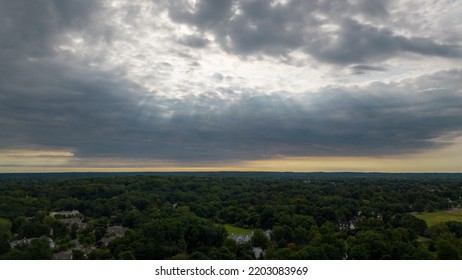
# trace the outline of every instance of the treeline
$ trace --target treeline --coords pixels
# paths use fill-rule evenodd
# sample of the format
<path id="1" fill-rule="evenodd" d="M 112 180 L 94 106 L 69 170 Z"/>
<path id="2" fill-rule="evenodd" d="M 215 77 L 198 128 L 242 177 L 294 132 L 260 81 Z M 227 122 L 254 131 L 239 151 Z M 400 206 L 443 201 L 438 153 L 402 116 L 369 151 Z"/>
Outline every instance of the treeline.
<path id="1" fill-rule="evenodd" d="M 60 252 L 72 252 L 72 259 L 252 259 L 256 257 L 252 248 L 262 248 L 264 259 L 462 259 L 462 224 L 457 222 L 442 223 L 429 228 L 424 221 L 414 217 L 412 213 L 456 208 L 462 204 L 462 178 L 423 177 L 361 176 L 356 177 L 346 176 L 281 177 L 169 176 L 116 176 L 112 177 L 20 179 L 0 179 L 0 259 L 49 259 Z M 252 229 L 254 233 L 250 242 L 239 243 L 230 238 L 224 227 L 225 224 Z M 78 210 L 81 224 L 67 224 L 50 213 L 50 211 Z M 118 225 L 130 229 L 122 236 L 112 237 L 106 228 L 112 225 Z M 15 241 L 24 240 L 23 244 L 12 246 Z M 271 229 L 270 239 L 263 233 Z"/>

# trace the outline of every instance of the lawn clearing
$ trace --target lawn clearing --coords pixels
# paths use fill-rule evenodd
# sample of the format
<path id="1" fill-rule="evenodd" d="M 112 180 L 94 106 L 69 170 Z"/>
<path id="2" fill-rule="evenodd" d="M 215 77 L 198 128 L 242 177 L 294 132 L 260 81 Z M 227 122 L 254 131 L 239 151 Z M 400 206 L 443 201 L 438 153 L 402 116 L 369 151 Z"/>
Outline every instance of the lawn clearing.
<path id="1" fill-rule="evenodd" d="M 224 226 L 229 235 L 236 235 L 234 234 L 246 235 L 251 234 L 253 231 L 253 229 L 248 229 L 232 226 L 234 225 L 225 224 Z"/>
<path id="2" fill-rule="evenodd" d="M 452 210 L 433 212 L 428 212 L 415 214 L 415 218 L 416 217 L 423 220 L 427 223 L 428 226 L 431 226 L 435 224 L 449 221 L 453 221 L 462 222 L 462 209 L 456 209 Z"/>

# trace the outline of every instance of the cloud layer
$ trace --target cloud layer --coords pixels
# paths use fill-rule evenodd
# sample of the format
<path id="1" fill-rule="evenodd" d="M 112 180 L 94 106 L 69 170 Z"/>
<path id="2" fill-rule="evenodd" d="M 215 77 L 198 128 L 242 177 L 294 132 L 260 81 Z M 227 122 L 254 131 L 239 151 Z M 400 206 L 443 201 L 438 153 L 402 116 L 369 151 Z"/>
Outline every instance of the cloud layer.
<path id="1" fill-rule="evenodd" d="M 195 26 L 201 32 L 211 32 L 222 48 L 229 52 L 241 55 L 260 53 L 273 56 L 286 56 L 295 50 L 299 50 L 322 62 L 341 65 L 355 63 L 379 62 L 404 52 L 425 55 L 447 57 L 462 57 L 460 45 L 448 43 L 441 43 L 434 39 L 428 37 L 400 35 L 381 23 L 391 19 L 387 9 L 390 1 L 302 1 L 296 0 L 283 2 L 262 0 L 242 1 L 225 0 L 221 1 L 204 0 L 192 5 L 188 5 L 188 0 L 179 5 L 176 1 L 170 8 L 169 13 L 173 20 Z"/>
<path id="2" fill-rule="evenodd" d="M 462 132 L 462 70 L 456 66 L 460 63 L 462 38 L 455 30 L 462 22 L 457 20 L 444 34 L 437 33 L 444 23 L 444 16 L 436 17 L 426 30 L 417 28 L 419 20 L 405 22 L 397 16 L 412 4 L 406 1 L 183 1 L 152 3 L 148 1 L 47 1 L 32 3 L 25 1 L 1 1 L 0 6 L 0 129 L 0 151 L 40 150 L 56 151 L 74 159 L 66 164 L 85 166 L 94 159 L 129 160 L 143 166 L 158 160 L 184 164 L 241 161 L 303 156 L 376 156 L 408 154 L 449 146 Z M 457 2 L 447 2 L 449 10 L 462 9 Z M 432 7 L 428 5 L 418 11 L 424 14 Z M 12 164 L 1 160 L 0 165 L 7 166 Z"/>

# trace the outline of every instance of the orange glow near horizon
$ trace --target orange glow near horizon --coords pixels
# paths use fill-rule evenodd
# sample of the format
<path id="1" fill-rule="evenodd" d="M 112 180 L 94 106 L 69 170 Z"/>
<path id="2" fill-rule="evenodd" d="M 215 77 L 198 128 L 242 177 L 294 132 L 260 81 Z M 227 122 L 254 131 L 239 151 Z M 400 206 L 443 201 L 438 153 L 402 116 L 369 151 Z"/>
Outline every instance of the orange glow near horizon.
<path id="1" fill-rule="evenodd" d="M 245 161 L 226 164 L 181 165 L 170 162 L 164 163 L 156 162 L 151 165 L 145 159 L 140 165 L 135 159 L 129 160 L 105 159 L 91 163 L 81 159 L 74 159 L 72 153 L 63 151 L 17 151 L 6 153 L 0 151 L 0 172 L 5 173 L 38 172 L 169 172 L 182 171 L 186 172 L 241 171 L 284 172 L 406 172 L 423 172 L 458 173 L 462 172 L 462 142 L 458 141 L 456 145 L 451 146 L 441 149 L 410 155 L 375 157 L 283 157 L 274 159 Z M 106 162 L 106 166 L 101 163 Z"/>

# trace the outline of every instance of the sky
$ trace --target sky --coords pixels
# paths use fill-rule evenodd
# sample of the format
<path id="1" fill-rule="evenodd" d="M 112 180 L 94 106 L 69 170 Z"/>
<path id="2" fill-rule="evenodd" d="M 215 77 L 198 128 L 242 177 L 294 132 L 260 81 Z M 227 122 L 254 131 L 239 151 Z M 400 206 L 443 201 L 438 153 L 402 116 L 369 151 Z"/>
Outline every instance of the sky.
<path id="1" fill-rule="evenodd" d="M 101 1 L 85 0 L 0 0 L 0 172 L 121 171 L 308 171 L 462 172 L 462 2 L 457 0 L 421 1 L 399 0 L 264 0 L 195 0 L 180 1 L 110 0 Z"/>

